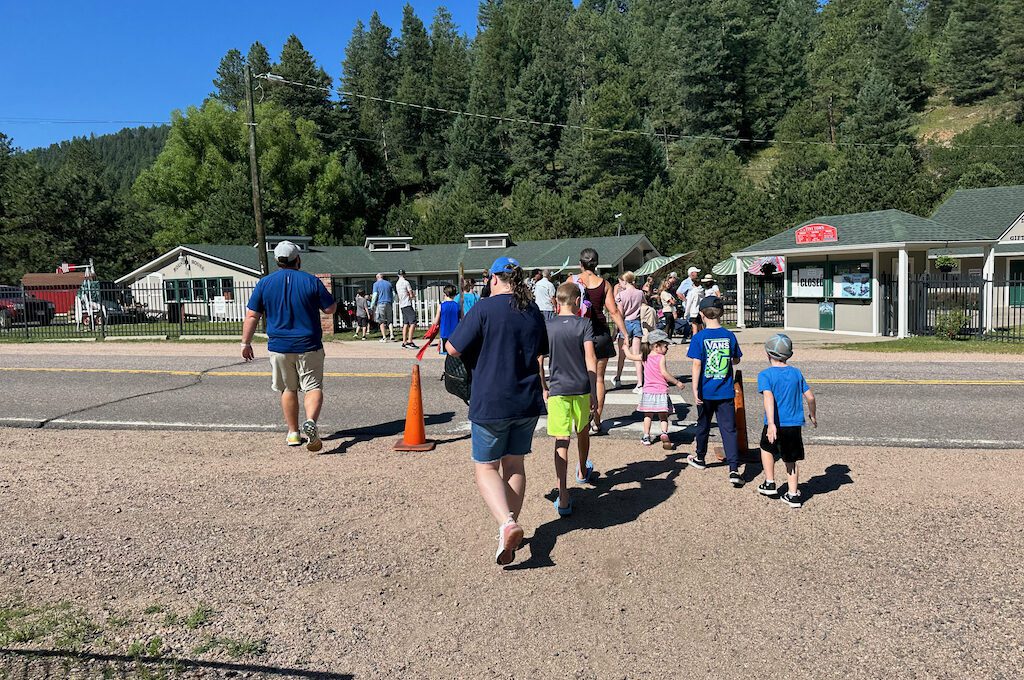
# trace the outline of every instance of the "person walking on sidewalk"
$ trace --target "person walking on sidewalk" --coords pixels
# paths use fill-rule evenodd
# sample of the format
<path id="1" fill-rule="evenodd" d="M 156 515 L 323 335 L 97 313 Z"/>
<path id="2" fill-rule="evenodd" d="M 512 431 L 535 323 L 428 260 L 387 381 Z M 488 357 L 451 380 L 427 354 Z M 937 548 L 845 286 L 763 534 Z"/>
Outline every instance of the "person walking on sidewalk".
<path id="1" fill-rule="evenodd" d="M 635 276 L 631 270 L 623 273 L 615 296 L 616 302 L 624 319 L 628 337 L 619 336 L 617 340 L 618 352 L 616 373 L 612 380 L 612 389 L 618 389 L 621 385 L 621 379 L 626 358 L 623 348 L 635 355 L 640 353 L 641 340 L 643 333 L 640 316 L 644 293 L 635 286 Z M 643 362 L 636 362 L 637 382 L 632 392 L 637 394 L 641 393 L 643 382 Z"/>
<path id="2" fill-rule="evenodd" d="M 541 384 L 540 359 L 549 352 L 544 319 L 531 298 L 520 263 L 513 258 L 499 257 L 489 269 L 490 296 L 479 301 L 459 323 L 446 346 L 448 353 L 463 360 L 472 374 L 472 388 L 469 405 L 473 461 L 477 488 L 499 526 L 498 546 L 495 558 L 498 565 L 510 565 L 525 533 L 518 521 L 523 504 L 526 486 L 524 458 L 532 449 L 533 436 L 544 407 Z"/>
<path id="3" fill-rule="evenodd" d="M 533 291 L 535 301 L 539 309 L 546 320 L 551 320 L 557 315 L 556 287 L 550 279 L 550 270 L 544 269 L 541 274 L 541 278 L 536 283 Z"/>
<path id="4" fill-rule="evenodd" d="M 300 425 L 309 451 L 317 452 L 323 449 L 317 424 L 323 402 L 324 351 L 322 341 L 321 313 L 334 315 L 337 304 L 322 282 L 313 275 L 301 271 L 300 249 L 290 241 L 283 241 L 275 247 L 274 254 L 279 270 L 263 278 L 257 283 L 249 300 L 242 335 L 242 356 L 245 361 L 253 361 L 254 353 L 251 341 L 261 318 L 265 316 L 272 376 L 272 388 L 279 393 L 284 417 L 288 428 L 287 445 L 298 446 L 302 444 L 298 419 L 299 415 L 298 392 L 303 391 L 306 420 Z"/>
<path id="5" fill-rule="evenodd" d="M 416 328 L 417 317 L 414 305 L 415 297 L 411 283 L 405 277 L 406 271 L 402 268 L 398 273 L 399 278 L 396 285 L 402 324 L 402 349 L 420 349 L 413 341 Z"/>
<path id="6" fill-rule="evenodd" d="M 391 284 L 382 273 L 377 273 L 372 292 L 371 306 L 374 310 L 375 321 L 379 324 L 381 335 L 380 342 L 385 343 L 389 341 L 394 341 L 393 326 L 393 308 L 394 292 Z"/>
<path id="7" fill-rule="evenodd" d="M 367 341 L 367 335 L 369 331 L 369 302 L 363 290 L 359 290 L 356 295 L 355 300 L 356 326 L 355 338 L 360 338 Z"/>

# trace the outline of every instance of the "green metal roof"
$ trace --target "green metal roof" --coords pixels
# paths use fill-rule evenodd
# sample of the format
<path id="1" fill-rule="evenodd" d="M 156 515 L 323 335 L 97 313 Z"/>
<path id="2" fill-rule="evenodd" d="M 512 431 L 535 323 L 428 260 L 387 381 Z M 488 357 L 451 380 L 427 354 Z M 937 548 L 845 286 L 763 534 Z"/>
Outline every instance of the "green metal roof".
<path id="1" fill-rule="evenodd" d="M 1024 213 L 1024 185 L 962 190 L 958 190 L 938 208 L 932 216 L 933 220 L 962 229 L 983 234 L 989 239 L 998 239 L 1013 222 Z"/>
<path id="2" fill-rule="evenodd" d="M 371 276 L 378 272 L 394 275 L 400 268 L 411 274 L 456 272 L 461 262 L 468 273 L 481 272 L 489 267 L 498 256 L 515 257 L 526 268 L 560 268 L 567 260 L 570 267 L 577 265 L 580 251 L 587 247 L 595 248 L 599 253 L 602 266 L 615 266 L 637 246 L 653 249 L 643 234 L 626 236 L 559 239 L 515 242 L 507 248 L 471 249 L 465 244 L 413 245 L 410 251 L 371 251 L 363 246 L 311 246 L 307 252 L 302 253 L 302 268 L 307 272 L 353 276 L 366 275 Z M 258 253 L 254 247 L 242 245 L 210 245 L 198 244 L 184 247 L 254 270 L 259 270 Z"/>
<path id="3" fill-rule="evenodd" d="M 861 245 L 897 243 L 926 243 L 991 240 L 991 238 L 968 229 L 961 228 L 893 209 L 844 215 L 817 217 L 739 251 L 738 254 L 761 254 L 780 251 L 792 251 Z M 822 222 L 837 228 L 839 242 L 796 244 L 795 233 L 801 227 Z"/>

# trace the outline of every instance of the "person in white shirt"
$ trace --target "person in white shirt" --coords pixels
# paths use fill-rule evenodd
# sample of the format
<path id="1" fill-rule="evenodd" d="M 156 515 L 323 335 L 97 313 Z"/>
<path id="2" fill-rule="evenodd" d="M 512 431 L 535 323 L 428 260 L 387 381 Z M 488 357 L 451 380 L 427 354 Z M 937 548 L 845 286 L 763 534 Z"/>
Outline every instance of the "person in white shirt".
<path id="1" fill-rule="evenodd" d="M 704 287 L 700 285 L 691 287 L 686 296 L 685 313 L 691 328 L 691 338 L 697 334 L 701 329 L 702 324 L 699 312 L 699 305 L 706 295 Z"/>
<path id="2" fill-rule="evenodd" d="M 535 302 L 546 320 L 550 320 L 556 316 L 556 288 L 550 280 L 550 271 L 546 269 L 541 272 L 541 276 L 536 282 L 533 291 Z"/>
<path id="3" fill-rule="evenodd" d="M 406 271 L 403 269 L 398 272 L 399 276 L 396 287 L 402 321 L 402 349 L 418 349 L 413 340 L 415 332 L 417 319 L 414 303 L 415 297 L 411 284 L 405 277 Z"/>

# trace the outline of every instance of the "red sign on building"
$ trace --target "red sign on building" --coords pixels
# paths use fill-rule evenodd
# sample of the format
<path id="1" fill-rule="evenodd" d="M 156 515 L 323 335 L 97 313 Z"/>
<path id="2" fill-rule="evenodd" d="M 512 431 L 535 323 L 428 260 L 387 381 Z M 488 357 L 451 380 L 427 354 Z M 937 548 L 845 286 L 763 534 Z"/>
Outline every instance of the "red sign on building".
<path id="1" fill-rule="evenodd" d="M 796 232 L 796 243 L 800 244 L 826 242 L 838 242 L 838 235 L 836 227 L 825 224 L 810 224 L 799 228 Z"/>

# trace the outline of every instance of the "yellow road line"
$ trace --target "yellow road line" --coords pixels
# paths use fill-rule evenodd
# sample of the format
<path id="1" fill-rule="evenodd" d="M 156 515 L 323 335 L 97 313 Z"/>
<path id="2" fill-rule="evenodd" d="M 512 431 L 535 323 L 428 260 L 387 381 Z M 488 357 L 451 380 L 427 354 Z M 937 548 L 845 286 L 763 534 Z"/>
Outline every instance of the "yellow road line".
<path id="1" fill-rule="evenodd" d="M 84 373 L 162 375 L 195 377 L 201 375 L 217 377 L 268 377 L 272 373 L 264 371 L 212 371 L 208 372 L 164 369 L 125 369 L 103 368 L 53 367 L 0 367 L 0 371 L 15 372 Z M 1015 386 L 1024 385 L 1024 380 L 1006 379 L 962 379 L 843 379 L 811 379 L 806 382 L 811 384 L 860 385 L 941 385 L 951 386 L 964 385 L 997 386 Z M 370 378 L 401 378 L 408 377 L 409 373 L 385 372 L 325 372 L 325 377 Z"/>
<path id="2" fill-rule="evenodd" d="M 0 367 L 0 371 L 17 372 L 83 373 L 114 374 L 134 374 L 155 375 L 188 376 L 194 377 L 202 375 L 220 377 L 269 377 L 272 373 L 264 371 L 212 371 L 204 373 L 200 371 L 170 370 L 160 369 L 126 369 L 54 367 Z M 407 373 L 361 372 L 324 372 L 325 377 L 358 377 L 391 378 L 408 377 Z"/>

